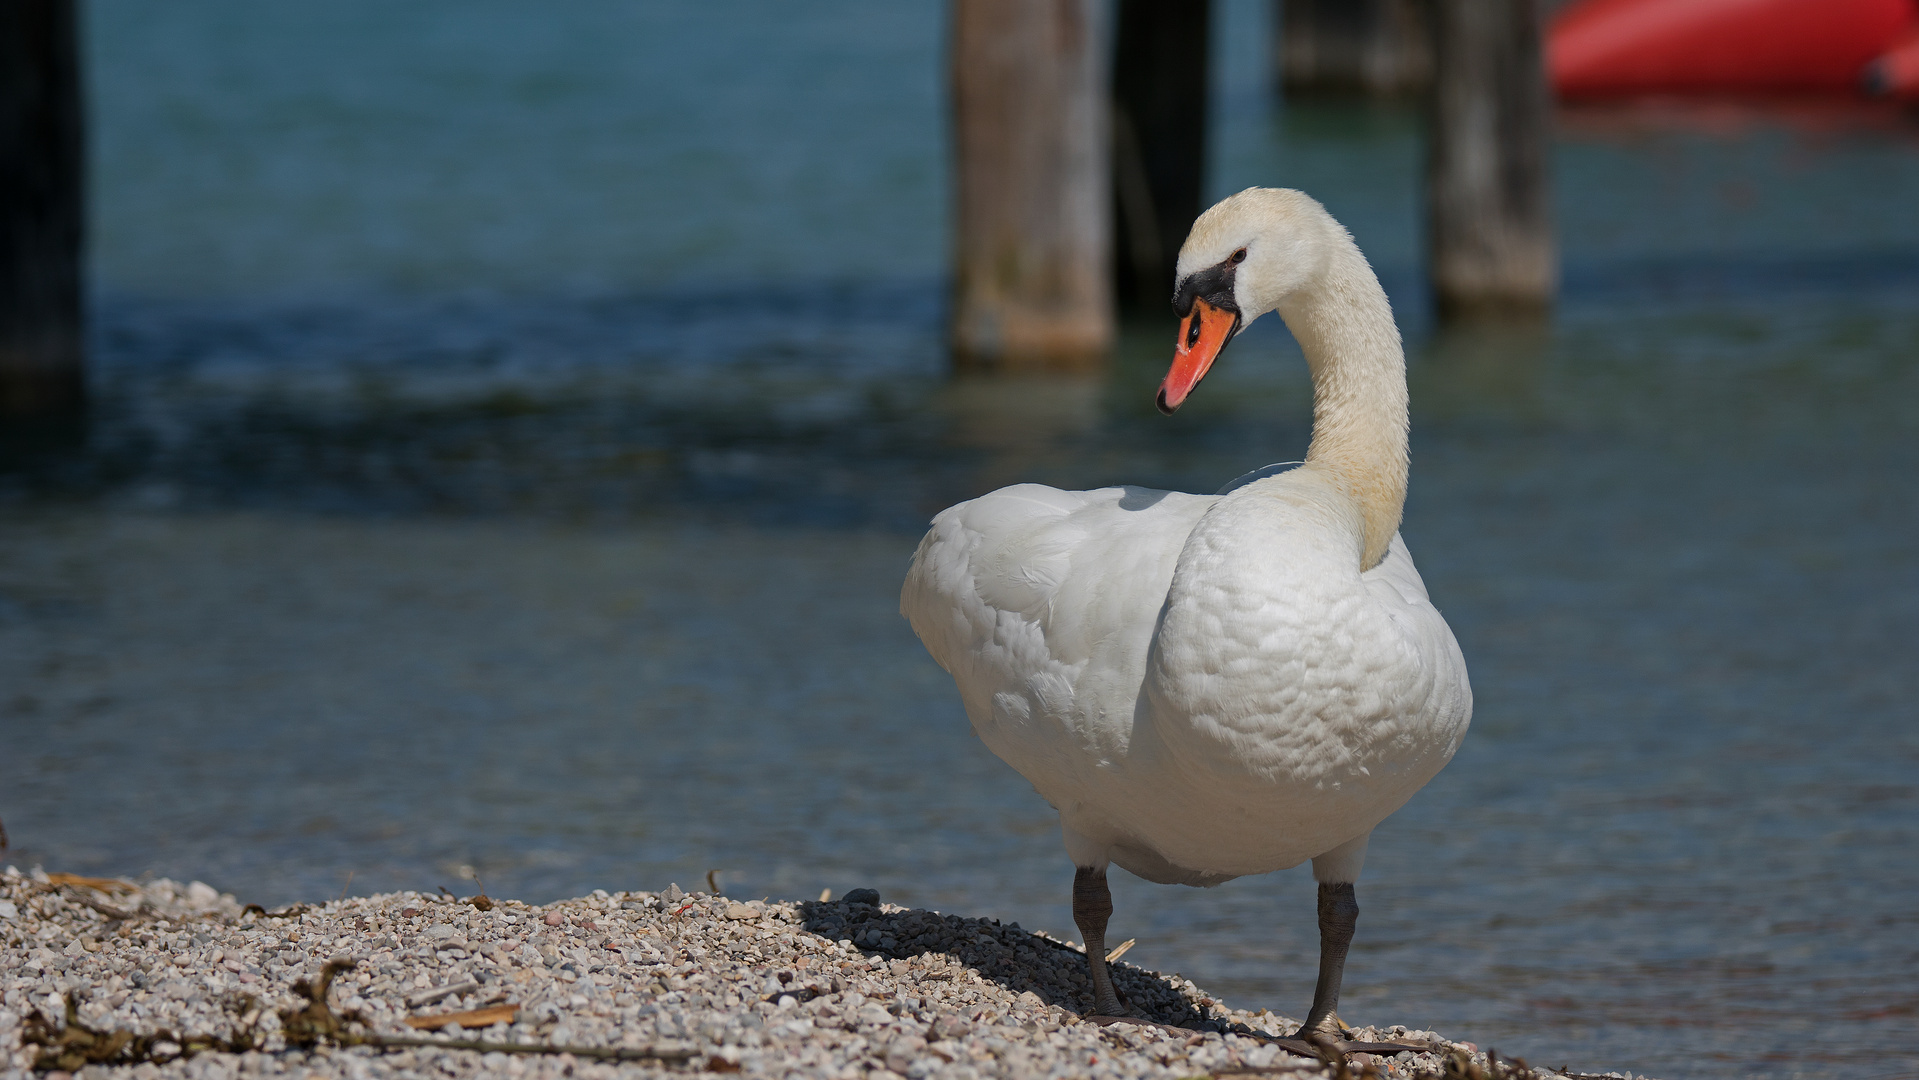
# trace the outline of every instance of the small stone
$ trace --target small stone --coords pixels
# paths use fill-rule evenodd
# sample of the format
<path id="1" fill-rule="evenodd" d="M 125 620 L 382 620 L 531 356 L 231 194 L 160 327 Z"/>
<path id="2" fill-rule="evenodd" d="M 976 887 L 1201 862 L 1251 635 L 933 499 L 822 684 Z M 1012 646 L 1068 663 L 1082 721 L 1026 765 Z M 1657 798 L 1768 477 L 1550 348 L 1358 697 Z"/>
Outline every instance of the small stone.
<path id="1" fill-rule="evenodd" d="M 756 919 L 760 913 L 743 904 L 734 903 L 728 906 L 725 912 L 725 918 L 737 921 L 744 921 Z"/>
<path id="2" fill-rule="evenodd" d="M 565 916 L 561 911 L 557 910 L 547 911 L 543 918 L 544 924 L 550 927 L 559 927 L 565 925 Z"/>
<path id="3" fill-rule="evenodd" d="M 405 918 L 413 918 L 420 916 L 420 909 L 408 906 L 401 909 L 400 915 Z"/>
<path id="4" fill-rule="evenodd" d="M 850 904 L 864 904 L 878 906 L 881 901 L 880 892 L 871 888 L 858 888 L 848 891 L 843 898 L 843 902 Z"/>
<path id="5" fill-rule="evenodd" d="M 898 1073 L 906 1074 L 909 1066 L 927 1046 L 926 1042 L 922 1037 L 908 1035 L 896 1040 L 888 1047 L 884 1059 L 889 1068 Z"/>
<path id="6" fill-rule="evenodd" d="M 665 892 L 661 894 L 666 901 L 676 903 L 680 901 L 685 895 L 677 883 L 671 883 Z"/>

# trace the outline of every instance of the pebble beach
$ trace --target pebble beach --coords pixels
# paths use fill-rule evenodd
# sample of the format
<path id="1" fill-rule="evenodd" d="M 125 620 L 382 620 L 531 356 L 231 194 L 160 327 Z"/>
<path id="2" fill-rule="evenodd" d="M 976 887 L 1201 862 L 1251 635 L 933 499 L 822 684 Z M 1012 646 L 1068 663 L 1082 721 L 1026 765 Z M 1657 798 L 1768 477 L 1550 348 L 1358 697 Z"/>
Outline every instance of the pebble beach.
<path id="1" fill-rule="evenodd" d="M 265 911 L 201 883 L 131 882 L 7 868 L 0 877 L 0 1076 L 173 1077 L 214 1080 L 238 1077 L 625 1077 L 712 1072 L 841 1080 L 1221 1076 L 1525 1078 L 1587 1075 L 1525 1068 L 1434 1032 L 1394 1027 L 1354 1031 L 1353 1041 L 1419 1044 L 1428 1050 L 1306 1057 L 1274 1043 L 1297 1027 L 1295 1018 L 1233 1009 L 1188 980 L 1115 962 L 1115 980 L 1139 1023 L 1089 1023 L 1084 957 L 1077 945 L 1009 924 L 887 904 L 871 889 L 810 901 L 743 901 L 694 891 L 604 892 L 541 906 L 485 897 L 394 893 Z"/>

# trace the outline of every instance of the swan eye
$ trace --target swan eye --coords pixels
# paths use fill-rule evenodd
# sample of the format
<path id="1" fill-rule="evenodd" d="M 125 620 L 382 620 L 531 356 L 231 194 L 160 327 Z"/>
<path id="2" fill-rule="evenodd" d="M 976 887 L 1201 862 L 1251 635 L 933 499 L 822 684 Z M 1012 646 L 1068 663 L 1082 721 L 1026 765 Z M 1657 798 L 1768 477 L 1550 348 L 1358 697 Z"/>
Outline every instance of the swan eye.
<path id="1" fill-rule="evenodd" d="M 1247 250 L 1243 247 L 1234 252 L 1230 258 L 1230 262 L 1235 265 L 1243 262 L 1247 255 Z"/>

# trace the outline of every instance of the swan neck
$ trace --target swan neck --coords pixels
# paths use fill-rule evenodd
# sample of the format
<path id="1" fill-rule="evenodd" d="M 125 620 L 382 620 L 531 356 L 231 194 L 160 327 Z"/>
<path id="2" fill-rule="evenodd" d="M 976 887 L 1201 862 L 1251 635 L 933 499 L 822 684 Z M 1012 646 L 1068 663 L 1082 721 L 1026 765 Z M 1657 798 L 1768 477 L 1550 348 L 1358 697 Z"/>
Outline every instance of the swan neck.
<path id="1" fill-rule="evenodd" d="M 1403 346 L 1388 300 L 1362 253 L 1342 229 L 1324 271 L 1313 284 L 1295 293 L 1279 306 L 1280 314 L 1300 344 L 1310 367 L 1314 386 L 1314 429 L 1305 465 L 1352 498 L 1359 509 L 1361 569 L 1369 569 L 1381 562 L 1400 524 L 1407 487 L 1409 413 Z"/>

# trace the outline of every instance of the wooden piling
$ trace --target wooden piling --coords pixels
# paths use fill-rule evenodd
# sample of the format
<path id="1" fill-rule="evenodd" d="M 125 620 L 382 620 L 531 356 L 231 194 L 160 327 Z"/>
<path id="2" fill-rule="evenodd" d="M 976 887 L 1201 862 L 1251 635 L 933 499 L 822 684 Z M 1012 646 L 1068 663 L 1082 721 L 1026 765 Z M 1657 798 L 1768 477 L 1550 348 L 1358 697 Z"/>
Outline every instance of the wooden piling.
<path id="1" fill-rule="evenodd" d="M 1095 0 L 953 0 L 951 78 L 955 141 L 956 199 L 951 343 L 957 365 L 1007 370 L 1088 368 L 1103 362 L 1113 338 L 1113 306 L 1109 271 L 1110 213 L 1106 84 Z"/>
<path id="2" fill-rule="evenodd" d="M 1441 317 L 1536 315 L 1549 308 L 1558 282 L 1549 188 L 1549 106 L 1541 56 L 1539 23 L 1534 0 L 1437 0 L 1434 6 L 1436 58 L 1427 175 L 1429 267 Z"/>
<path id="3" fill-rule="evenodd" d="M 1204 168 L 1207 154 L 1207 98 L 1211 0 L 1118 0 L 1113 68 L 1112 173 L 1114 216 L 1114 282 L 1121 310 L 1168 315 L 1177 253 L 1202 206 Z"/>
<path id="4" fill-rule="evenodd" d="M 75 0 L 0 0 L 0 419 L 57 418 L 78 414 L 85 400 L 82 355 L 82 281 L 83 143 Z"/>
<path id="5" fill-rule="evenodd" d="M 1418 93 L 1431 82 L 1434 62 L 1428 0 L 1275 0 L 1279 4 L 1277 69 L 1282 93 L 1293 95 L 1337 94 L 1383 97 Z"/>

